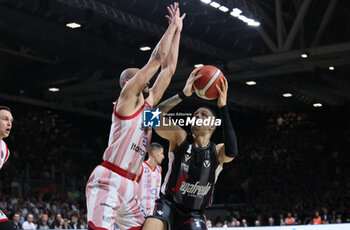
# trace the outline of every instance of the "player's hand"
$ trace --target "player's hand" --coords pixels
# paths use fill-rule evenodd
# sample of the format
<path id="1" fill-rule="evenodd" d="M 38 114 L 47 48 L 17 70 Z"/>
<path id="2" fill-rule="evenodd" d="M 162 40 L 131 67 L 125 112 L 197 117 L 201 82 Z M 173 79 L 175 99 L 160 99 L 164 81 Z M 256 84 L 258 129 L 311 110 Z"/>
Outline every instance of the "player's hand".
<path id="1" fill-rule="evenodd" d="M 197 67 L 199 68 L 194 69 L 191 73 L 189 77 L 186 82 L 185 86 L 183 90 L 184 94 L 188 97 L 192 95 L 194 91 L 194 82 L 202 76 L 201 74 L 197 75 L 197 73 L 201 68 L 202 67 Z"/>
<path id="2" fill-rule="evenodd" d="M 228 84 L 227 80 L 226 79 L 225 77 L 222 81 L 222 79 L 220 80 L 221 82 L 221 87 L 222 85 L 221 89 L 217 84 L 216 87 L 218 91 L 219 95 L 217 103 L 218 107 L 220 108 L 226 105 L 227 101 Z"/>
<path id="3" fill-rule="evenodd" d="M 180 12 L 179 5 L 176 1 L 174 4 L 167 7 L 169 13 L 170 14 L 165 16 L 167 19 L 169 23 L 174 23 L 176 26 L 178 31 L 182 32 L 183 23 L 183 19 L 184 19 L 186 15 L 185 12 L 180 18 Z"/>

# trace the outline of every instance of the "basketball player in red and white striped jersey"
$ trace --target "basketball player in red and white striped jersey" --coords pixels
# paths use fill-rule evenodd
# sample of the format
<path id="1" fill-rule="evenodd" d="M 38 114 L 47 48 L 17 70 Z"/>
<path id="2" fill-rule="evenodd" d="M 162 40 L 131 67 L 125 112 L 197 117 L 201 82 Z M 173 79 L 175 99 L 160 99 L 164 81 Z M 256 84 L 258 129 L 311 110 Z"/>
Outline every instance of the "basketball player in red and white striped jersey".
<path id="1" fill-rule="evenodd" d="M 159 144 L 154 142 L 149 145 L 148 154 L 149 158 L 141 164 L 141 166 L 138 171 L 136 180 L 139 184 L 139 197 L 141 200 L 142 207 L 145 213 L 145 217 L 151 214 L 154 206 L 155 200 L 159 198 L 161 183 L 162 176 L 161 175 L 161 164 L 164 158 L 164 152 L 163 147 Z"/>
<path id="2" fill-rule="evenodd" d="M 150 109 L 158 103 L 168 86 L 176 68 L 182 23 L 185 15 L 180 16 L 180 11 L 177 3 L 168 7 L 169 15 L 165 16 L 169 20 L 169 25 L 165 33 L 155 48 L 147 64 L 142 69 L 132 68 L 124 70 L 121 75 L 119 82 L 122 89 L 119 97 L 114 108 L 108 146 L 103 155 L 104 162 L 95 168 L 90 177 L 86 187 L 87 209 L 87 214 L 89 229 L 99 230 L 108 229 L 114 229 L 114 222 L 121 230 L 130 229 L 140 229 L 144 221 L 144 216 L 139 207 L 139 201 L 137 197 L 138 189 L 138 184 L 135 180 L 137 171 L 147 151 L 151 136 L 151 129 L 147 127 L 143 127 L 142 115 L 144 110 Z M 162 68 L 152 88 L 148 89 L 149 81 L 156 73 L 160 66 Z"/>
<path id="3" fill-rule="evenodd" d="M 10 154 L 10 152 L 7 145 L 3 140 L 5 138 L 9 136 L 12 127 L 13 117 L 11 113 L 11 109 L 5 106 L 0 106 L 0 169 L 1 169 L 8 159 Z M 0 229 L 12 230 L 13 228 L 9 221 L 4 213 L 0 210 Z"/>

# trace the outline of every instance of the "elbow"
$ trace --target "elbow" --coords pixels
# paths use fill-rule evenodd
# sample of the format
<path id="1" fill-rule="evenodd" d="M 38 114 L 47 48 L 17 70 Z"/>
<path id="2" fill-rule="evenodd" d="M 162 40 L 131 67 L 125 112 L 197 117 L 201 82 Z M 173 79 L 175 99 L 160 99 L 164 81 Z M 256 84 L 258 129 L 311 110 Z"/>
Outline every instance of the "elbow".
<path id="1" fill-rule="evenodd" d="M 230 152 L 225 154 L 227 157 L 232 158 L 236 158 L 238 155 L 238 151 L 236 150 L 238 149 L 234 150 Z"/>

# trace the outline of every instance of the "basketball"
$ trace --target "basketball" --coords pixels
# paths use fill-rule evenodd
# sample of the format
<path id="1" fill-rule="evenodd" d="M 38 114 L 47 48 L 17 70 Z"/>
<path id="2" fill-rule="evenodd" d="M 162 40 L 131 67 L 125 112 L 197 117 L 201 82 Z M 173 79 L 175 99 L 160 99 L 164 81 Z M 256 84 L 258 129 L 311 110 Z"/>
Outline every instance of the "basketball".
<path id="1" fill-rule="evenodd" d="M 207 100 L 212 100 L 218 98 L 219 94 L 215 85 L 218 85 L 221 89 L 221 84 L 220 80 L 225 78 L 225 77 L 221 71 L 221 70 L 214 66 L 209 65 L 205 65 L 207 66 L 204 66 L 199 70 L 197 74 L 202 74 L 202 76 L 194 82 L 194 86 L 195 92 L 200 98 Z"/>

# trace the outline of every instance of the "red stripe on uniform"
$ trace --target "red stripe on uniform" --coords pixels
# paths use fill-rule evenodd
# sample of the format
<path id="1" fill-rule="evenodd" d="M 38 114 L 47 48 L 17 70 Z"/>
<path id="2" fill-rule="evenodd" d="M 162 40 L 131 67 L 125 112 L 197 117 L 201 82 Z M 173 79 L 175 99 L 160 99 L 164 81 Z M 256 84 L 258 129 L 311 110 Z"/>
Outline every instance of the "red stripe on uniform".
<path id="1" fill-rule="evenodd" d="M 196 220 L 192 219 L 187 221 L 186 221 L 182 223 L 179 227 L 181 227 L 186 224 L 191 223 L 195 221 Z"/>
<path id="2" fill-rule="evenodd" d="M 141 230 L 142 228 L 142 226 L 136 226 L 138 227 L 133 227 L 127 230 Z"/>
<path id="3" fill-rule="evenodd" d="M 107 228 L 97 227 L 94 225 L 92 221 L 89 221 L 88 224 L 88 226 L 92 228 L 94 230 L 109 230 Z"/>
<path id="4" fill-rule="evenodd" d="M 1 218 L 0 223 L 5 222 L 10 220 L 7 219 L 2 219 Z"/>
<path id="5" fill-rule="evenodd" d="M 181 186 L 184 179 L 188 179 L 189 177 L 189 175 L 187 174 L 183 174 L 180 179 L 175 188 L 172 188 L 173 193 L 174 192 L 178 192 Z"/>
<path id="6" fill-rule="evenodd" d="M 4 159 L 4 161 L 8 161 L 7 160 L 9 154 L 9 150 L 7 145 L 5 142 L 6 150 L 6 155 Z"/>
<path id="7" fill-rule="evenodd" d="M 134 180 L 136 176 L 136 174 L 129 172 L 128 171 L 121 168 L 116 165 L 113 164 L 107 161 L 105 161 L 100 165 L 116 173 L 121 176 L 123 176 L 125 178 L 132 180 Z"/>
<path id="8" fill-rule="evenodd" d="M 129 116 L 123 116 L 117 113 L 116 109 L 118 101 L 117 100 L 114 108 L 114 115 L 120 119 L 123 120 L 129 120 L 136 117 L 143 109 L 146 104 L 148 105 L 145 101 L 144 104 L 133 114 Z"/>

